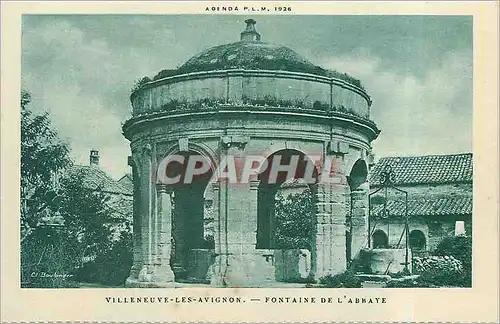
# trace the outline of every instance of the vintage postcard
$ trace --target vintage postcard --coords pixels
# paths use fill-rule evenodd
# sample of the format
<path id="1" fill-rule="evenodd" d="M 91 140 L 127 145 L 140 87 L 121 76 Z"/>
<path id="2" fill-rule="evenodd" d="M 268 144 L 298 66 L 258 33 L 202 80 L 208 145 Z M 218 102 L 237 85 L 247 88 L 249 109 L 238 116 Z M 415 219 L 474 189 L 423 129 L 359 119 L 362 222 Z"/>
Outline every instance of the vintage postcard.
<path id="1" fill-rule="evenodd" d="M 494 2 L 419 2 L 397 3 L 369 2 L 18 2 L 3 2 L 2 7 L 2 210 L 2 322 L 281 322 L 498 322 L 498 4 Z"/>

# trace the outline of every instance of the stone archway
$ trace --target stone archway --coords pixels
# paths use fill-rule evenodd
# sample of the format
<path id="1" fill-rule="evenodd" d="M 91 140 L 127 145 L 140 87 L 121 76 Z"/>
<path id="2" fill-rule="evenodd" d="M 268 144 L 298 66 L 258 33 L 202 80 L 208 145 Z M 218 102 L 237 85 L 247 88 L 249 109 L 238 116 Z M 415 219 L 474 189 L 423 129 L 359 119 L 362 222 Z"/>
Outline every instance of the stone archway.
<path id="1" fill-rule="evenodd" d="M 349 234 L 346 237 L 347 263 L 349 264 L 357 255 L 361 249 L 368 246 L 368 238 L 369 190 L 369 186 L 367 182 L 368 172 L 367 164 L 363 159 L 359 158 L 354 163 L 347 177 L 347 181 L 350 189 L 350 212 L 347 221 L 347 230 Z"/>
<path id="2" fill-rule="evenodd" d="M 178 158 L 169 162 L 166 166 L 164 171 L 168 179 L 178 179 L 175 183 L 166 185 L 166 190 L 169 192 L 172 203 L 170 215 L 172 224 L 171 232 L 172 240 L 171 239 L 172 246 L 170 258 L 170 264 L 174 273 L 176 281 L 185 280 L 193 276 L 190 272 L 193 268 L 191 261 L 191 256 L 194 250 L 204 249 L 206 246 L 204 238 L 205 194 L 208 185 L 214 173 L 214 165 L 211 158 L 195 150 L 190 149 L 186 151 L 180 151 L 172 153 L 165 157 L 166 160 L 175 155 Z M 194 168 L 201 171 L 191 174 L 186 170 Z M 189 160 L 194 159 L 195 163 Z M 162 172 L 161 167 L 158 172 Z"/>
<path id="3" fill-rule="evenodd" d="M 417 252 L 425 251 L 426 247 L 426 239 L 425 235 L 422 231 L 418 230 L 412 230 L 409 234 L 409 243 L 413 253 L 413 251 Z"/>
<path id="4" fill-rule="evenodd" d="M 372 242 L 373 248 L 378 249 L 384 248 L 388 248 L 388 237 L 386 233 L 382 230 L 378 229 L 374 231 L 372 235 Z"/>
<path id="5" fill-rule="evenodd" d="M 265 170 L 261 170 L 258 178 L 259 182 L 257 204 L 257 248 L 266 249 L 276 249 L 275 234 L 276 227 L 275 214 L 275 198 L 278 191 L 283 184 L 288 181 L 301 179 L 306 182 L 309 189 L 315 198 L 316 185 L 319 175 L 316 167 L 307 166 L 315 163 L 302 152 L 294 149 L 283 149 L 274 152 L 267 157 L 267 162 Z M 286 171 L 274 172 L 271 170 L 273 163 L 278 164 L 275 160 L 279 159 L 279 165 L 283 166 L 296 165 L 291 172 L 287 173 Z"/>

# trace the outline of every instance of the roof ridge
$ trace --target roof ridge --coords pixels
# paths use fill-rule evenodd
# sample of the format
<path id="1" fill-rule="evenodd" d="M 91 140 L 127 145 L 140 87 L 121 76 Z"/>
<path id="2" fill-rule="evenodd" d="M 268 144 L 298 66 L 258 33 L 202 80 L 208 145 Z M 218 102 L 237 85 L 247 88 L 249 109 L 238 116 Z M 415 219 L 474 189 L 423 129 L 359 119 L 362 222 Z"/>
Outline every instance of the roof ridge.
<path id="1" fill-rule="evenodd" d="M 457 156 L 471 156 L 474 154 L 471 152 L 465 152 L 461 153 L 443 154 L 439 154 L 419 155 L 414 155 L 394 156 L 390 156 L 380 157 L 379 160 L 386 159 L 406 158 L 415 158 L 434 157 L 438 157 Z"/>

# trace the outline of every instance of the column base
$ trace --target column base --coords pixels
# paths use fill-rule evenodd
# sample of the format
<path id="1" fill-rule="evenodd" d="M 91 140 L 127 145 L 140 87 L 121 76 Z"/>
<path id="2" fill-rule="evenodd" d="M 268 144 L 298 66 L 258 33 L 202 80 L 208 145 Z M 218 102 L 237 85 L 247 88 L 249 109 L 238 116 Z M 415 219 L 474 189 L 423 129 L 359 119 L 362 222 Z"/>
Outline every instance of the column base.
<path id="1" fill-rule="evenodd" d="M 169 265 L 143 265 L 137 276 L 130 275 L 126 282 L 126 286 L 131 287 L 163 287 L 172 286 L 169 284 L 174 283 L 175 279 L 174 273 Z"/>
<path id="2" fill-rule="evenodd" d="M 136 278 L 134 278 L 128 277 L 125 283 L 125 287 L 130 288 L 172 288 L 179 287 L 179 284 L 174 282 L 147 282 L 141 281 Z"/>
<path id="3" fill-rule="evenodd" d="M 268 254 L 264 251 L 253 251 L 251 253 L 239 254 L 223 254 L 215 256 L 215 263 L 211 266 L 210 277 L 210 282 L 212 286 L 223 287 L 257 287 L 272 282 L 276 282 L 275 276 L 274 255 L 271 253 Z"/>

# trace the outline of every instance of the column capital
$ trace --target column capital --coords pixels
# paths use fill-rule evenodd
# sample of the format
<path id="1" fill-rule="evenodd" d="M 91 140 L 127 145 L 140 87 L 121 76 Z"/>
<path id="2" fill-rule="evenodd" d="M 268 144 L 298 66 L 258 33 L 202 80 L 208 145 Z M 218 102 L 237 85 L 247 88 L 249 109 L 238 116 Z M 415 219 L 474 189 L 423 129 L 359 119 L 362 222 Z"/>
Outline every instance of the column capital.
<path id="1" fill-rule="evenodd" d="M 260 184 L 260 180 L 251 180 L 250 183 L 250 189 L 253 190 L 258 190 Z"/>
<path id="2" fill-rule="evenodd" d="M 349 147 L 348 143 L 342 141 L 336 140 L 331 140 L 327 142 L 327 152 L 329 155 L 336 156 L 342 156 L 348 153 L 349 151 Z"/>
<path id="3" fill-rule="evenodd" d="M 173 188 L 162 183 L 157 183 L 156 186 L 156 188 L 159 193 L 163 193 L 170 194 L 173 192 Z"/>
<path id="4" fill-rule="evenodd" d="M 215 181 L 216 182 L 212 182 L 210 185 L 212 186 L 212 190 L 217 191 L 215 190 L 220 190 L 220 181 Z"/>

